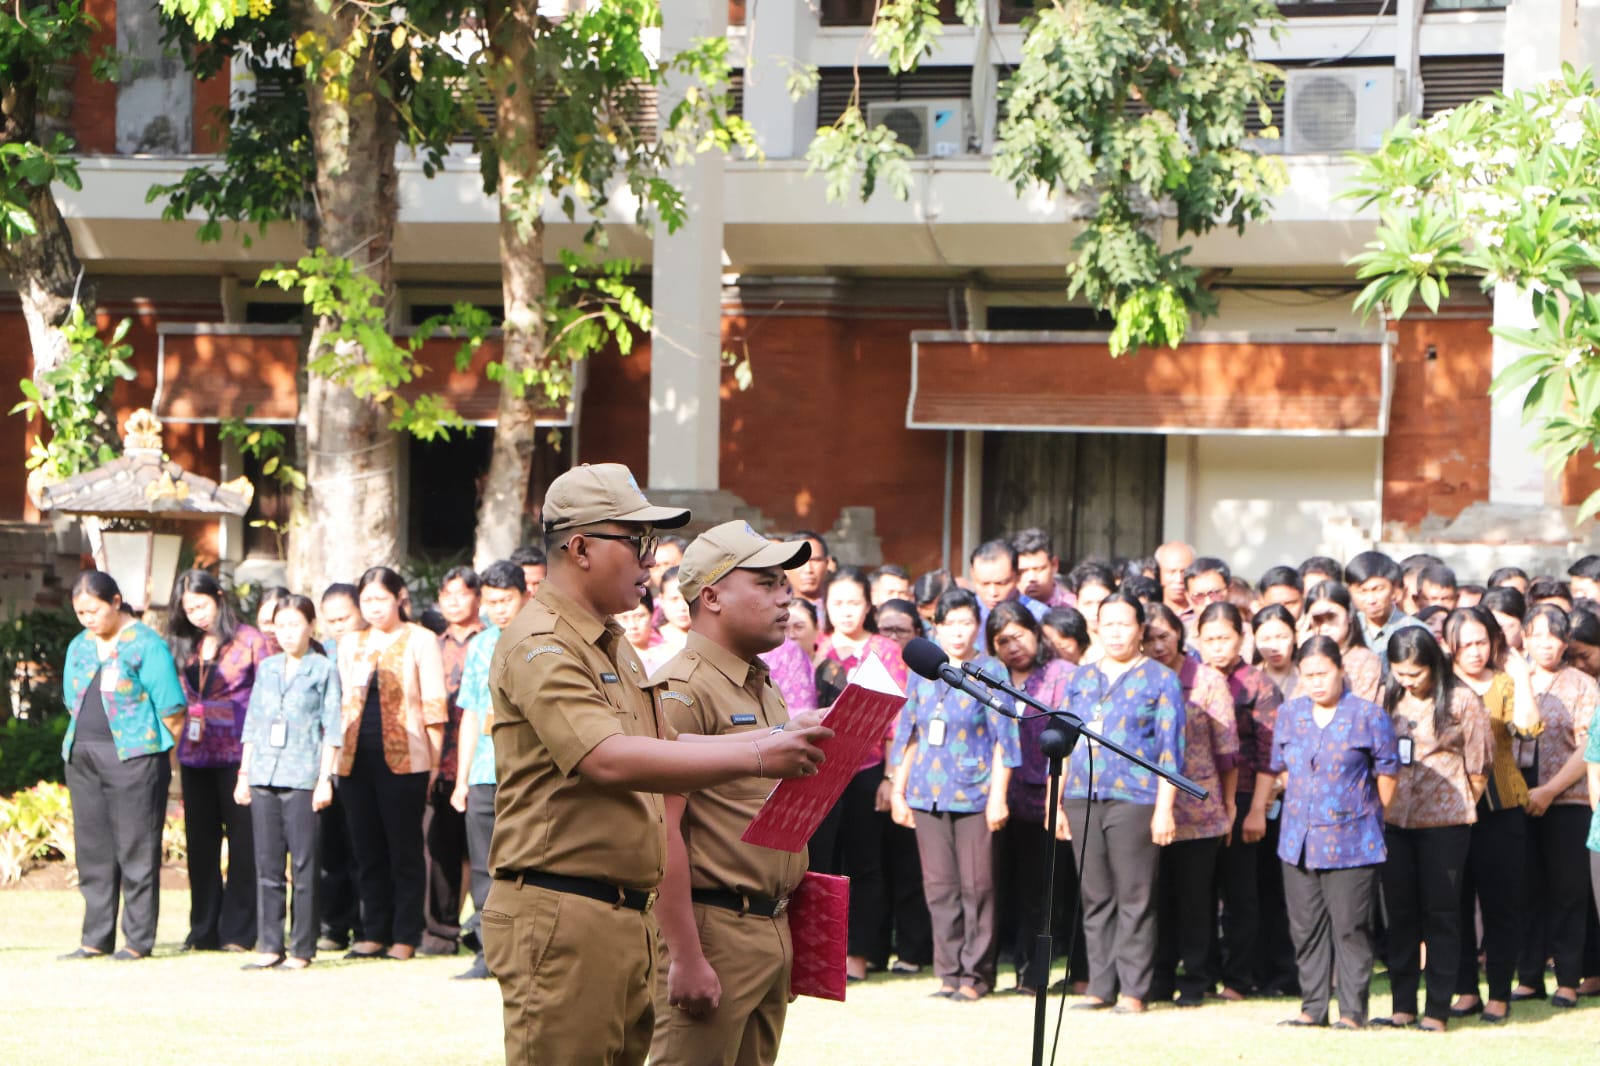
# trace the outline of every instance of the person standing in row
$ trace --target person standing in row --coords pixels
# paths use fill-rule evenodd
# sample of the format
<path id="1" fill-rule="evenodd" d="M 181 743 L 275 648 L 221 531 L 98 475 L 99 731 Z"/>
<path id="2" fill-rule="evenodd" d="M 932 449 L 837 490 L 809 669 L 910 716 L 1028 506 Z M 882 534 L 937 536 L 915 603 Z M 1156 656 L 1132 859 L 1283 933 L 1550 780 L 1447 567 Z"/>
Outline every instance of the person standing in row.
<path id="1" fill-rule="evenodd" d="M 601 1062 L 621 1066 L 644 1063 L 653 1037 L 658 928 L 650 910 L 666 866 L 664 792 L 682 794 L 746 778 L 780 778 L 814 774 L 823 756 L 815 743 L 833 734 L 822 727 L 688 743 L 662 741 L 658 708 L 640 662 L 612 616 L 637 606 L 648 583 L 657 527 L 677 528 L 689 521 L 687 510 L 650 506 L 627 468 L 619 464 L 580 465 L 556 478 L 546 490 L 541 519 L 551 568 L 537 595 L 504 630 L 496 646 L 490 677 L 497 786 L 490 864 L 493 881 L 481 916 L 486 962 L 500 983 L 508 1066 Z"/>
<path id="2" fill-rule="evenodd" d="M 400 604 L 404 581 L 388 567 L 372 567 L 358 581 L 361 611 L 368 628 L 347 635 L 339 644 L 338 662 L 343 698 L 343 737 L 339 767 L 343 802 L 357 869 L 363 939 L 354 943 L 346 958 L 408 960 L 414 956 L 423 936 L 426 883 L 422 822 L 430 785 L 437 771 L 447 713 L 443 671 L 435 634 L 407 620 Z"/>
<path id="3" fill-rule="evenodd" d="M 1457 684 L 1442 650 L 1427 631 L 1417 627 L 1398 629 L 1387 644 L 1388 675 L 1384 702 L 1395 731 L 1399 768 L 1394 794 L 1385 811 L 1387 859 L 1381 877 L 1388 922 L 1388 958 L 1393 992 L 1393 1012 L 1386 1024 L 1401 1028 L 1418 1022 L 1417 1001 L 1423 943 L 1427 943 L 1427 996 L 1421 1028 L 1441 1032 L 1447 1027 L 1460 957 L 1462 879 L 1479 797 L 1485 788 L 1493 754 L 1488 715 L 1481 701 L 1468 686 Z"/>
<path id="4" fill-rule="evenodd" d="M 319 950 L 344 952 L 353 942 L 361 940 L 359 898 L 353 853 L 336 774 L 335 785 L 329 805 L 318 812 L 319 840 L 318 910 L 321 934 L 317 945 Z M 350 583 L 333 583 L 324 590 L 319 604 L 321 645 L 325 653 L 336 662 L 338 646 L 343 636 L 366 626 L 360 615 L 359 590 Z"/>
<path id="5" fill-rule="evenodd" d="M 1374 957 L 1372 922 L 1380 870 L 1387 857 L 1382 811 L 1394 795 L 1399 759 L 1393 726 L 1382 708 L 1350 692 L 1343 675 L 1340 646 L 1330 637 L 1317 634 L 1302 644 L 1296 655 L 1301 694 L 1279 709 L 1270 772 L 1277 775 L 1284 792 L 1278 855 L 1282 863 L 1291 932 L 1295 945 L 1302 1002 L 1301 1013 L 1281 1025 L 1327 1027 L 1330 996 L 1337 989 L 1340 1017 L 1333 1027 L 1347 1030 L 1365 1027 Z"/>
<path id="6" fill-rule="evenodd" d="M 506 559 L 488 566 L 481 575 L 480 597 L 489 625 L 470 642 L 459 684 L 460 716 L 458 746 L 459 765 L 468 768 L 458 776 L 451 799 L 452 806 L 464 815 L 470 871 L 470 890 L 475 912 L 464 931 L 477 945 L 473 965 L 457 978 L 467 980 L 491 978 L 482 949 L 481 917 L 490 887 L 489 852 L 494 822 L 495 771 L 494 748 L 488 733 L 493 719 L 489 688 L 489 670 L 499 636 L 526 604 L 526 579 L 522 568 Z"/>
<path id="7" fill-rule="evenodd" d="M 1346 683 L 1358 698 L 1375 703 L 1381 698 L 1385 667 L 1375 652 L 1366 646 L 1362 623 L 1355 615 L 1351 593 L 1347 587 L 1335 581 L 1315 585 L 1307 595 L 1306 607 L 1297 625 L 1297 639 L 1302 643 L 1312 635 L 1325 635 L 1339 643 L 1342 659 L 1342 674 Z"/>
<path id="8" fill-rule="evenodd" d="M 341 699 L 336 665 L 311 638 L 317 613 L 309 598 L 289 594 L 280 599 L 274 615 L 274 629 L 280 650 L 258 666 L 242 736 L 242 758 L 234 800 L 251 811 L 258 883 L 258 958 L 244 969 L 304 969 L 313 962 L 318 936 L 317 899 L 318 813 L 332 801 L 332 778 L 341 738 Z M 285 952 L 286 862 L 292 872 L 293 906 L 290 948 Z"/>
<path id="9" fill-rule="evenodd" d="M 162 835 L 171 770 L 169 755 L 184 714 L 185 698 L 170 649 L 154 631 L 124 612 L 119 586 L 108 574 L 93 570 L 81 572 L 71 587 L 71 604 L 83 629 L 68 646 L 62 676 L 62 695 L 71 716 L 61 750 L 72 813 L 78 887 L 85 905 L 79 948 L 62 959 L 102 958 L 112 954 L 121 897 L 124 946 L 112 957 L 129 962 L 147 957 L 153 949 L 158 919 Z"/>
<path id="10" fill-rule="evenodd" d="M 1153 976 L 1157 929 L 1157 879 L 1160 849 L 1175 839 L 1175 786 L 1119 755 L 1087 740 L 1074 749 L 1064 790 L 1064 806 L 1075 853 L 1084 875 L 1080 887 L 1090 974 L 1089 997 L 1078 1009 L 1116 1009 L 1124 1013 L 1143 1013 Z M 1183 690 L 1176 674 L 1142 654 L 1146 616 L 1140 601 L 1125 592 L 1113 592 L 1097 608 L 1100 660 L 1078 667 L 1068 685 L 1068 708 L 1101 734 L 1175 774 L 1184 770 L 1186 718 Z"/>
<path id="11" fill-rule="evenodd" d="M 806 856 L 747 845 L 738 838 L 759 811 L 769 791 L 763 780 L 743 779 L 689 794 L 666 796 L 668 860 L 656 911 L 670 964 L 655 983 L 656 1017 L 650 1060 L 656 1066 L 771 1066 L 776 1060 L 788 1004 L 793 949 L 785 907 L 805 871 Z M 688 544 L 678 576 L 693 619 L 685 648 L 663 667 L 657 688 L 668 738 L 766 736 L 790 726 L 790 713 L 759 656 L 786 640 L 790 594 L 784 571 L 798 566 L 811 553 L 807 541 L 775 542 L 758 535 L 746 522 L 732 521 L 715 527 Z"/>
<path id="12" fill-rule="evenodd" d="M 250 815 L 234 802 L 241 757 L 241 735 L 258 664 L 272 653 L 266 639 L 256 628 L 241 623 L 216 576 L 197 569 L 179 575 L 172 592 L 168 644 L 179 669 L 188 710 L 177 744 L 184 805 L 191 904 L 186 949 L 244 952 L 255 946 L 257 918 L 253 836 Z M 221 856 L 224 837 L 228 842 L 229 869 L 224 879 Z"/>
<path id="13" fill-rule="evenodd" d="M 1446 620 L 1445 639 L 1458 682 L 1479 696 L 1489 716 L 1494 757 L 1483 794 L 1478 799 L 1460 905 L 1462 937 L 1453 1018 L 1480 1014 L 1483 1021 L 1495 1025 L 1508 1017 L 1511 990 L 1520 948 L 1524 907 L 1523 889 L 1527 825 L 1525 810 L 1529 789 L 1516 761 L 1516 742 L 1535 738 L 1543 731 L 1531 686 L 1530 668 L 1525 658 L 1508 650 L 1494 614 L 1484 606 L 1454 610 Z M 1480 912 L 1483 926 L 1482 953 L 1489 994 L 1486 1004 L 1479 994 L 1479 945 L 1473 933 Z"/>
<path id="14" fill-rule="evenodd" d="M 1354 556 L 1345 567 L 1344 582 L 1358 608 L 1358 621 L 1363 638 L 1361 644 L 1374 654 L 1382 666 L 1389 639 L 1400 629 L 1423 625 L 1417 619 L 1405 613 L 1399 602 L 1404 592 L 1402 569 L 1386 554 L 1376 551 L 1367 551 Z"/>
<path id="15" fill-rule="evenodd" d="M 461 933 L 461 877 L 466 848 L 464 815 L 451 804 L 459 776 L 465 777 L 465 765 L 458 767 L 457 741 L 462 712 L 459 698 L 464 664 L 469 644 L 484 628 L 480 618 L 480 577 L 470 567 L 456 566 L 447 572 L 439 588 L 438 606 L 447 628 L 437 637 L 444 676 L 448 715 L 440 753 L 438 772 L 430 788 L 424 823 L 427 871 L 426 920 L 422 953 L 452 955 L 458 950 Z"/>
<path id="16" fill-rule="evenodd" d="M 934 940 L 934 965 L 942 985 L 933 995 L 959 1002 L 976 1002 L 994 989 L 997 947 L 991 836 L 1008 821 L 1007 789 L 1011 770 L 1021 763 L 1015 722 L 942 681 L 914 678 L 891 741 L 891 814 L 896 824 L 915 829 Z M 934 620 L 937 641 L 952 661 L 999 667 L 982 655 L 977 646 L 979 602 L 970 591 L 952 588 L 940 597 Z"/>

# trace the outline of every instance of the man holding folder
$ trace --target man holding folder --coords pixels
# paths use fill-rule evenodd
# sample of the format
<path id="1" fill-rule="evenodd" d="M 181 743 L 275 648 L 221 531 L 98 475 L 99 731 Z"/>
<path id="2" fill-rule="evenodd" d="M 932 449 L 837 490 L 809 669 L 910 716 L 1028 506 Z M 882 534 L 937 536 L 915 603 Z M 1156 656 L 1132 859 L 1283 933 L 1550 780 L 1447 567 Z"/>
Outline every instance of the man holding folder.
<path id="1" fill-rule="evenodd" d="M 771 782 L 747 778 L 689 794 L 666 796 L 668 859 L 656 911 L 670 961 L 656 985 L 656 1024 L 651 1053 L 652 1066 L 753 1066 L 775 1062 L 790 994 L 793 950 L 786 909 L 806 869 L 806 856 L 744 844 L 739 838 L 771 792 Z M 812 553 L 808 541 L 781 543 L 765 539 L 743 521 L 713 527 L 687 547 L 679 571 L 679 585 L 690 607 L 692 624 L 685 648 L 663 667 L 656 685 L 668 736 L 687 740 L 742 734 L 757 736 L 782 730 L 792 719 L 760 656 L 783 643 L 791 596 L 784 572 L 802 565 Z"/>

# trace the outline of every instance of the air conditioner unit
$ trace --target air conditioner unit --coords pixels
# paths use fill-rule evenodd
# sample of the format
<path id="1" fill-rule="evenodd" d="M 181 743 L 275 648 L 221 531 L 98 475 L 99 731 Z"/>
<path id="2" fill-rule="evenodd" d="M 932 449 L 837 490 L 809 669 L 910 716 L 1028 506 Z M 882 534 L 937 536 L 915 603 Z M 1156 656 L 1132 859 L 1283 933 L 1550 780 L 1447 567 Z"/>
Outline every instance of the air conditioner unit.
<path id="1" fill-rule="evenodd" d="M 942 158 L 966 154 L 974 135 L 974 120 L 970 99 L 954 99 L 868 102 L 867 107 L 868 125 L 883 125 L 893 131 L 900 142 L 908 146 L 915 156 Z"/>
<path id="2" fill-rule="evenodd" d="M 1375 150 L 1397 119 L 1400 96 L 1398 71 L 1393 66 L 1291 69 L 1286 71 L 1285 130 L 1285 150 L 1293 154 Z"/>

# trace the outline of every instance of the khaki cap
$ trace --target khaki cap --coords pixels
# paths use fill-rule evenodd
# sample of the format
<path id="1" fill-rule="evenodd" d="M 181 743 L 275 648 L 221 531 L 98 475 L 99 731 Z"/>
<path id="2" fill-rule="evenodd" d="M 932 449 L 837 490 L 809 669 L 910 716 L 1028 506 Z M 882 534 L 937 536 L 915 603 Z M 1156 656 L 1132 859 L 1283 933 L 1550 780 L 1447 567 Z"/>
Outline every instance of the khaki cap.
<path id="1" fill-rule="evenodd" d="M 542 506 L 542 517 L 546 533 L 608 521 L 639 523 L 665 529 L 679 528 L 690 520 L 690 511 L 686 509 L 652 506 L 642 493 L 633 475 L 625 465 L 616 463 L 577 466 L 557 477 L 549 486 Z"/>
<path id="2" fill-rule="evenodd" d="M 685 550 L 678 571 L 679 590 L 687 601 L 693 602 L 704 588 L 715 584 L 734 569 L 760 569 L 777 566 L 787 570 L 800 566 L 811 556 L 810 544 L 806 540 L 782 542 L 766 539 L 747 522 L 736 520 L 718 525 L 697 537 Z"/>

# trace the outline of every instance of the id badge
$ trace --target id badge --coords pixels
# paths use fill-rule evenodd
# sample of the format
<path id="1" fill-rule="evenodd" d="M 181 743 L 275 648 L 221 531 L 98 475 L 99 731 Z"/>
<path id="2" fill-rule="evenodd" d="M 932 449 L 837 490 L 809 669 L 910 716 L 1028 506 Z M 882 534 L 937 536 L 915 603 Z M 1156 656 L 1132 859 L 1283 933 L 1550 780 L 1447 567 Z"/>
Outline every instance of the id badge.
<path id="1" fill-rule="evenodd" d="M 204 721 L 203 716 L 197 716 L 192 713 L 188 716 L 186 730 L 186 739 L 191 743 L 199 743 L 203 737 L 204 727 Z"/>
<path id="2" fill-rule="evenodd" d="M 1098 737 L 1104 730 L 1106 721 L 1102 718 L 1097 718 L 1087 723 L 1088 730 L 1084 735 L 1090 745 L 1098 747 L 1099 743 Z"/>
<path id="3" fill-rule="evenodd" d="M 285 720 L 277 719 L 271 725 L 269 731 L 269 745 L 275 748 L 282 748 L 286 746 L 287 738 L 287 724 Z"/>
<path id="4" fill-rule="evenodd" d="M 1273 801 L 1266 815 L 1268 821 L 1274 821 L 1278 819 L 1282 810 L 1282 801 L 1279 799 Z"/>
<path id="5" fill-rule="evenodd" d="M 929 723 L 927 740 L 930 747 L 941 747 L 946 743 L 947 723 L 943 718 L 933 718 Z"/>
<path id="6" fill-rule="evenodd" d="M 1516 763 L 1519 769 L 1533 769 L 1537 763 L 1537 742 L 1532 740 L 1516 740 L 1515 745 Z"/>
<path id="7" fill-rule="evenodd" d="M 1402 737 L 1397 739 L 1397 747 L 1400 766 L 1410 766 L 1413 762 L 1414 743 L 1412 737 Z"/>
<path id="8" fill-rule="evenodd" d="M 120 679 L 119 665 L 116 659 L 112 658 L 105 662 L 101 669 L 100 683 L 99 688 L 101 693 L 107 695 L 115 692 Z"/>

